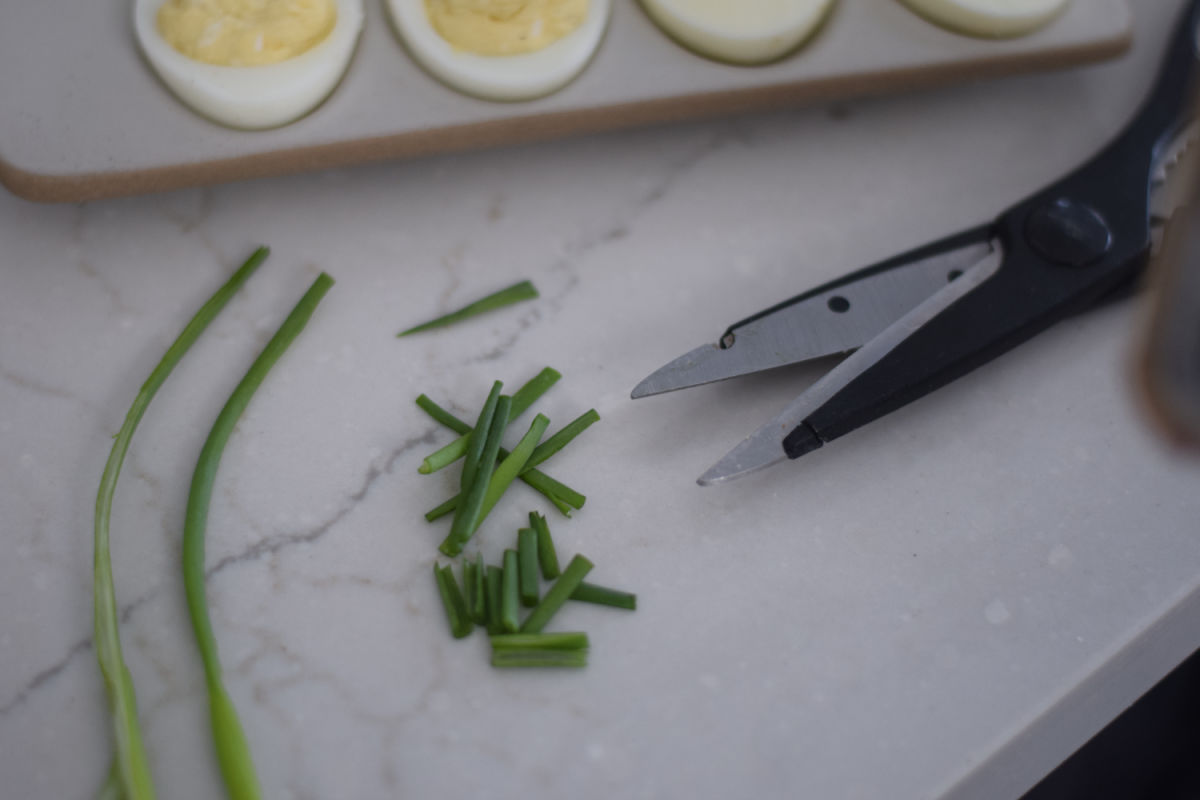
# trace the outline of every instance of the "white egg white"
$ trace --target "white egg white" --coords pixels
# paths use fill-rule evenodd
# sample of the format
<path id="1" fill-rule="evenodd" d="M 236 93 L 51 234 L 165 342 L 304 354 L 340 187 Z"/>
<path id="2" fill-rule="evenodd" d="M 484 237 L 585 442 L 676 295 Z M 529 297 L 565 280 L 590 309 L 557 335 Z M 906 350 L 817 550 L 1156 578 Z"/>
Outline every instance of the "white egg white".
<path id="1" fill-rule="evenodd" d="M 642 0 L 642 4 L 648 14 L 660 27 L 686 47 L 714 59 L 744 64 L 757 64 L 775 60 L 795 49 L 817 29 L 833 4 L 833 0 Z"/>
<path id="2" fill-rule="evenodd" d="M 194 60 L 177 51 L 159 34 L 155 17 L 164 0 L 134 0 L 134 30 L 137 41 L 147 61 L 163 82 L 182 102 L 212 120 L 235 128 L 258 129 L 280 126 L 301 117 L 317 106 L 333 91 L 348 67 L 362 27 L 363 11 L 362 0 L 334 0 L 337 11 L 335 26 L 326 38 L 300 55 L 274 64 L 250 66 L 220 66 Z"/>
<path id="3" fill-rule="evenodd" d="M 982 37 L 1014 37 L 1028 34 L 1046 25 L 1062 12 L 1070 0 L 901 0 L 913 10 L 937 24 L 959 32 Z"/>
<path id="4" fill-rule="evenodd" d="M 526 100 L 549 94 L 565 86 L 583 71 L 595 53 L 605 32 L 611 12 L 612 0 L 589 0 L 587 17 L 578 29 L 539 50 L 516 55 L 486 56 L 465 52 L 454 47 L 436 31 L 429 19 L 424 0 L 386 0 L 392 23 L 413 58 L 430 73 L 452 87 L 467 94 L 499 101 Z"/>

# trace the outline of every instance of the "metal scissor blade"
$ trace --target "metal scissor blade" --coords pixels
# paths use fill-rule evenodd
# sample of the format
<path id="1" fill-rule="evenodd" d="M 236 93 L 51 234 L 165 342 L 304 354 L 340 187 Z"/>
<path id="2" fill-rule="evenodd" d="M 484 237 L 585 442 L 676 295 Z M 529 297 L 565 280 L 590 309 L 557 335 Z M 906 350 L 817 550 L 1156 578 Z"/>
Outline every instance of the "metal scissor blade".
<path id="1" fill-rule="evenodd" d="M 927 254 L 923 252 L 868 269 L 817 288 L 731 327 L 718 344 L 701 346 L 666 364 L 639 383 L 631 393 L 633 399 L 749 374 L 825 356 L 841 354 L 856 350 L 988 254 L 993 245 L 985 240 L 968 242 Z"/>
<path id="2" fill-rule="evenodd" d="M 784 442 L 805 420 L 843 388 L 934 317 L 982 284 L 998 270 L 1003 260 L 1001 247 L 990 244 L 982 259 L 958 278 L 918 304 L 856 352 L 843 361 L 793 401 L 778 415 L 744 440 L 700 477 L 697 482 L 707 486 L 740 477 L 784 460 L 789 454 L 785 451 Z M 822 445 L 816 438 L 810 450 Z"/>

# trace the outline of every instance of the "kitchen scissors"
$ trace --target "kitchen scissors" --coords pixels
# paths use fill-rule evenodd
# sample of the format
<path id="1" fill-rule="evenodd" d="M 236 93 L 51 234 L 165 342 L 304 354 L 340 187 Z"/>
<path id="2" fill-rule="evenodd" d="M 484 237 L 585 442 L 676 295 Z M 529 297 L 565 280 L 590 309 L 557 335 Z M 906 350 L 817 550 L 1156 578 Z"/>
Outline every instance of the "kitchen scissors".
<path id="1" fill-rule="evenodd" d="M 1200 55 L 1200 0 L 1189 1 L 1171 35 L 1156 81 L 1134 118 L 1106 147 L 1079 168 L 1001 213 L 994 221 L 935 241 L 809 290 L 730 326 L 717 342 L 694 349 L 653 372 L 631 391 L 634 399 L 836 354 L 851 354 L 704 473 L 698 483 L 711 486 L 785 460 L 798 458 L 935 390 L 1018 345 L 1062 319 L 1132 287 L 1144 269 L 1155 241 L 1181 200 L 1169 189 L 1172 169 L 1198 134 L 1192 115 L 1192 80 Z"/>

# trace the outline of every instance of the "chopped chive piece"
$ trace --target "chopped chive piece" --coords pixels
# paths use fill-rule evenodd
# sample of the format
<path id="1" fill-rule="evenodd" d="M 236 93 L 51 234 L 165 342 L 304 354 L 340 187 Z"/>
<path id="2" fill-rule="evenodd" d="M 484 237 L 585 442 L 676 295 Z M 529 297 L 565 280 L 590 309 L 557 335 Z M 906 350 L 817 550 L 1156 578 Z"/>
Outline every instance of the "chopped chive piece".
<path id="1" fill-rule="evenodd" d="M 570 516 L 569 512 L 562 509 L 563 504 L 574 509 L 581 509 L 586 501 L 586 496 L 565 485 L 536 469 L 533 469 L 519 476 L 527 484 L 549 498 L 560 509 L 566 516 Z"/>
<path id="2" fill-rule="evenodd" d="M 573 508 L 565 502 L 561 500 L 556 496 L 552 494 L 545 494 L 546 498 L 565 516 L 570 518 Z"/>
<path id="3" fill-rule="evenodd" d="M 636 610 L 636 594 L 601 586 L 584 581 L 573 591 L 570 597 L 571 600 L 586 602 L 631 610 Z"/>
<path id="4" fill-rule="evenodd" d="M 476 623 L 481 625 L 486 623 L 486 569 L 481 552 L 477 554 L 472 577 L 471 602 L 469 606 L 472 618 Z"/>
<path id="5" fill-rule="evenodd" d="M 536 532 L 531 528 L 523 528 L 518 531 L 519 589 L 520 598 L 523 605 L 530 607 L 537 605 L 539 595 L 537 536 Z"/>
<path id="6" fill-rule="evenodd" d="M 495 381 L 487 397 L 484 405 L 478 417 L 474 430 L 469 434 L 467 449 L 460 479 L 460 486 L 463 492 L 467 492 L 478 471 L 483 454 L 488 432 L 491 428 L 503 385 L 501 381 Z"/>
<path id="7" fill-rule="evenodd" d="M 416 404 L 438 423 L 460 434 L 469 433 L 471 430 L 470 426 L 440 406 L 426 395 L 421 393 L 416 400 Z"/>
<path id="8" fill-rule="evenodd" d="M 524 468 L 525 471 L 532 469 L 551 457 L 560 450 L 592 424 L 600 419 L 595 409 L 591 409 L 548 438 L 537 447 Z"/>
<path id="9" fill-rule="evenodd" d="M 434 573 L 436 582 L 446 613 L 448 622 L 453 636 L 457 639 L 463 638 L 470 634 L 474 626 L 468 612 L 467 605 L 450 566 L 440 567 L 434 563 Z"/>
<path id="10" fill-rule="evenodd" d="M 541 493 L 565 516 L 570 517 L 572 508 L 580 510 L 586 501 L 585 496 L 536 469 L 526 469 L 519 476 L 525 483 Z M 472 430 L 470 425 L 438 405 L 424 394 L 417 397 L 417 404 L 435 420 L 460 434 L 469 434 Z M 557 380 L 558 373 L 547 367 L 538 377 L 528 383 L 513 396 L 513 404 L 529 395 L 529 387 L 541 378 L 543 382 Z M 431 522 L 453 511 L 459 501 L 459 497 L 455 496 L 425 514 L 426 519 Z M 418 471 L 424 474 L 434 471 L 430 463 L 440 463 L 447 456 L 434 454 L 422 464 Z M 502 448 L 498 457 L 502 459 L 508 456 L 509 452 Z M 457 440 L 443 449 L 461 446 Z M 510 419 L 514 416 L 510 409 Z M 459 454 L 453 454 L 453 458 L 457 458 Z"/>
<path id="11" fill-rule="evenodd" d="M 486 624 L 487 632 L 492 635 L 498 634 L 502 631 L 500 622 L 503 572 L 502 568 L 494 565 L 487 565 L 486 570 L 486 593 L 487 597 L 486 610 Z"/>
<path id="12" fill-rule="evenodd" d="M 425 513 L 425 520 L 432 522 L 454 511 L 459 503 L 461 495 L 455 495 L 435 508 Z"/>
<path id="13" fill-rule="evenodd" d="M 531 511 L 529 515 L 531 524 L 536 533 L 538 557 L 542 575 L 547 580 L 552 580 L 558 577 L 560 573 L 560 569 L 555 548 L 549 527 L 545 517 L 535 511 Z"/>
<path id="14" fill-rule="evenodd" d="M 545 667 L 580 668 L 587 666 L 587 650 L 547 650 L 527 649 L 525 650 L 507 650 L 493 651 L 490 662 L 493 667 L 501 668 Z"/>
<path id="15" fill-rule="evenodd" d="M 583 632 L 557 632 L 559 633 L 513 634 L 503 634 L 490 637 L 490 641 L 493 651 L 504 650 L 574 650 L 587 649 L 589 645 L 587 634 Z"/>
<path id="16" fill-rule="evenodd" d="M 464 605 L 470 618 L 474 621 L 473 606 L 474 608 L 474 587 L 475 583 L 473 573 L 476 568 L 476 563 L 470 560 L 464 559 L 461 569 L 462 571 L 462 582 L 461 587 L 464 600 Z"/>
<path id="17" fill-rule="evenodd" d="M 103 677 L 110 708 L 115 752 L 105 786 L 114 794 L 127 800 L 147 800 L 155 795 L 139 722 L 133 683 L 123 657 L 119 633 L 119 620 L 111 562 L 110 539 L 111 509 L 121 468 L 135 431 L 157 391 L 196 340 L 267 257 L 270 249 L 260 246 L 225 283 L 199 308 L 161 358 L 137 393 L 114 441 L 102 474 L 95 507 L 93 584 L 94 636 L 96 657 Z"/>
<path id="18" fill-rule="evenodd" d="M 506 549 L 503 556 L 503 570 L 501 586 L 500 611 L 500 630 L 506 633 L 516 633 L 520 628 L 518 613 L 519 598 L 518 581 L 519 577 L 518 554 L 515 550 Z"/>
<path id="19" fill-rule="evenodd" d="M 483 313 L 505 307 L 521 301 L 534 299 L 539 296 L 537 290 L 530 281 L 524 280 L 479 299 L 455 311 L 400 332 L 396 337 L 402 337 L 414 333 L 449 325 Z"/>
<path id="20" fill-rule="evenodd" d="M 561 377 L 560 373 L 547 366 L 538 374 L 514 393 L 507 421 L 510 422 L 525 411 Z M 427 457 L 417 471 L 423 474 L 427 474 L 445 467 L 464 455 L 467 447 L 470 427 L 462 422 L 463 429 L 459 438 Z M 448 416 L 444 409 L 441 414 Z"/>
<path id="21" fill-rule="evenodd" d="M 593 566 L 592 562 L 580 555 L 575 555 L 560 577 L 547 591 L 540 602 L 531 612 L 519 630 L 523 633 L 539 633 L 558 610 L 569 598 Z"/>
<path id="22" fill-rule="evenodd" d="M 497 465 L 491 477 L 478 519 L 475 523 L 476 527 L 496 504 L 515 479 L 537 444 L 549 423 L 549 419 L 541 414 L 537 414 L 529 429 L 509 455 Z"/>
<path id="23" fill-rule="evenodd" d="M 260 792 L 248 744 L 234 706 L 224 688 L 220 662 L 207 606 L 205 578 L 205 534 L 209 507 L 216 475 L 223 450 L 240 417 L 269 371 L 303 329 L 322 298 L 335 281 L 322 272 L 290 313 L 250 367 L 219 413 L 201 450 L 188 494 L 183 535 L 183 579 L 189 614 L 203 665 L 208 690 L 213 741 L 228 795 L 237 798 L 257 798 Z"/>
<path id="24" fill-rule="evenodd" d="M 480 462 L 478 479 L 473 482 L 463 502 L 456 508 L 451 530 L 438 548 L 445 554 L 452 557 L 460 553 L 477 528 L 479 523 L 490 509 L 486 502 L 492 493 L 492 485 L 500 468 L 492 470 L 506 426 L 506 413 L 511 401 L 509 397 L 501 395 L 498 401 Z"/>
<path id="25" fill-rule="evenodd" d="M 512 409 L 510 413 L 510 421 L 524 413 L 562 377 L 558 371 L 549 367 L 545 367 L 536 375 L 514 393 Z"/>

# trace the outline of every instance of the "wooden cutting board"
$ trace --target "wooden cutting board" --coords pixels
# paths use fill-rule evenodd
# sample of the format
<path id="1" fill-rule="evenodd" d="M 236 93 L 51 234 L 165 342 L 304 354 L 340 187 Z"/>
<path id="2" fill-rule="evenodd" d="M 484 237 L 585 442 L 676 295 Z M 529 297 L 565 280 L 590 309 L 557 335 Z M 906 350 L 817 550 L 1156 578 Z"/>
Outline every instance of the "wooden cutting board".
<path id="1" fill-rule="evenodd" d="M 980 40 L 948 32 L 913 14 L 897 0 L 840 0 L 824 28 L 803 48 L 777 63 L 753 68 L 716 63 L 685 50 L 660 31 L 633 0 L 616 0 L 610 27 L 593 62 L 579 79 L 555 95 L 524 103 L 496 103 L 464 96 L 438 82 L 413 63 L 391 28 L 379 0 L 366 0 L 366 22 L 358 50 L 343 82 L 323 105 L 296 123 L 271 131 L 247 132 L 227 129 L 201 118 L 178 102 L 156 79 L 135 48 L 131 28 L 131 0 L 38 0 L 7 4 L 0 19 L 0 178 L 13 193 L 36 201 L 63 202 L 142 193 L 390 159 L 532 141 L 603 130 L 908 89 L 929 85 L 1067 67 L 1120 55 L 1130 44 L 1132 19 L 1125 0 L 1076 0 L 1056 22 L 1031 36 L 1001 41 Z"/>

